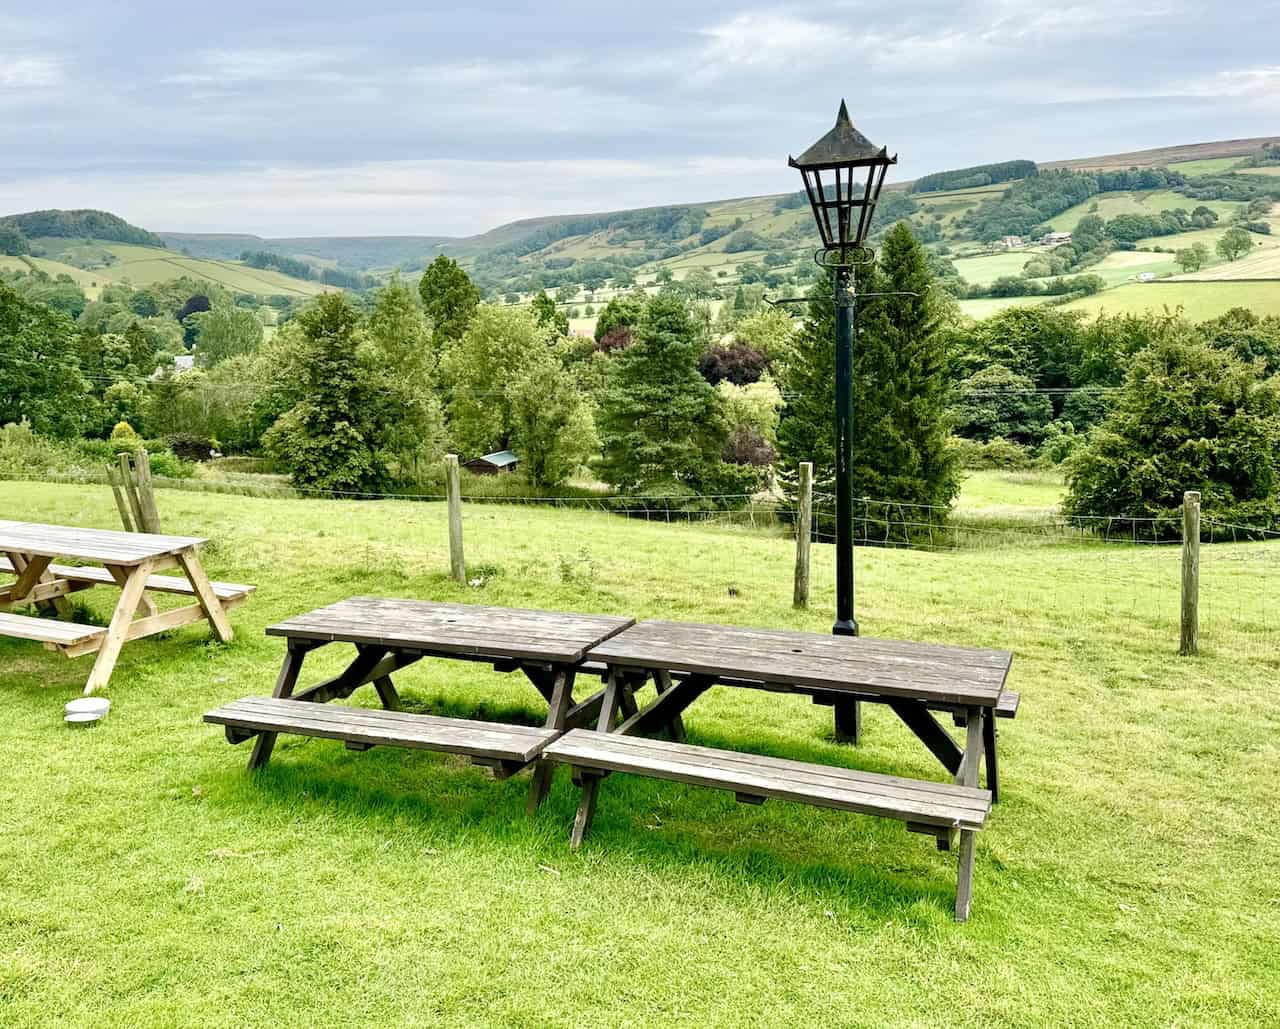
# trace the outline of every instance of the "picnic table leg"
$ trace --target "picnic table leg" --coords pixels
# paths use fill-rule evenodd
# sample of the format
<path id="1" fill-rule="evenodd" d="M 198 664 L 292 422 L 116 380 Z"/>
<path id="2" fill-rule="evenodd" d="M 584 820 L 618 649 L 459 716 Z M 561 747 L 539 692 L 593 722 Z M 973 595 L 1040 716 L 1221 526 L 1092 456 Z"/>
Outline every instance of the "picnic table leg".
<path id="1" fill-rule="evenodd" d="M 296 645 L 291 639 L 272 695 L 277 698 L 289 698 L 293 693 L 307 648 Z M 248 764 L 248 771 L 253 771 L 265 765 L 270 758 L 278 734 L 273 732 L 264 732 L 259 734 L 255 742 Z"/>
<path id="2" fill-rule="evenodd" d="M 588 774 L 584 769 L 581 773 L 581 784 L 582 796 L 576 813 L 570 841 L 571 849 L 578 850 L 593 819 L 601 774 Z M 611 668 L 596 731 L 606 732 L 610 730 L 619 705 L 619 695 L 623 688 L 621 674 Z"/>
<path id="3" fill-rule="evenodd" d="M 572 705 L 575 672 L 559 667 L 554 673 L 549 700 L 549 709 L 544 728 L 563 731 L 566 726 L 567 715 Z M 527 813 L 533 815 L 549 793 L 554 773 L 554 764 L 540 759 L 535 765 L 527 803 Z"/>
<path id="4" fill-rule="evenodd" d="M 375 680 L 373 686 L 386 710 L 399 711 L 401 707 L 399 695 L 389 675 Z"/>
<path id="5" fill-rule="evenodd" d="M 671 719 L 667 726 L 670 739 L 674 742 L 685 742 L 686 736 L 682 715 L 677 712 Z M 662 669 L 654 671 L 656 690 L 660 696 L 673 688 L 672 679 L 669 670 Z"/>
<path id="6" fill-rule="evenodd" d="M 197 599 L 207 619 L 221 642 L 228 643 L 233 639 L 234 634 L 225 610 L 221 602 L 217 597 L 197 555 L 196 549 L 192 547 L 178 553 L 177 559 L 184 573 L 195 590 Z"/>
<path id="7" fill-rule="evenodd" d="M 833 704 L 835 731 L 835 738 L 837 742 L 850 743 L 856 746 L 860 743 L 862 728 L 862 715 L 860 703 L 855 700 L 838 700 Z"/>
<path id="8" fill-rule="evenodd" d="M 121 594 L 106 634 L 102 638 L 92 669 L 84 690 L 85 695 L 92 694 L 97 688 L 107 685 L 145 590 L 146 582 L 153 569 L 153 562 L 145 561 L 128 571 L 121 589 Z"/>
<path id="9" fill-rule="evenodd" d="M 997 744 L 997 735 L 996 720 L 993 712 L 987 712 L 984 717 L 984 749 L 986 761 L 986 785 L 992 795 L 992 804 L 997 803 L 999 794 L 998 777 Z"/>
<path id="10" fill-rule="evenodd" d="M 963 758 L 955 780 L 960 785 L 976 787 L 978 783 L 979 767 L 983 757 L 986 715 L 982 708 L 970 707 L 966 714 L 966 744 Z M 961 829 L 958 851 L 958 875 L 955 914 L 956 921 L 963 922 L 969 919 L 972 894 L 972 884 L 975 856 L 976 831 Z"/>
<path id="11" fill-rule="evenodd" d="M 8 555 L 16 575 L 21 580 L 32 562 L 43 561 L 44 567 L 38 575 L 38 581 L 49 581 L 55 577 L 46 570 L 52 559 L 41 558 L 31 555 L 9 551 Z M 64 596 L 58 596 L 49 600 L 37 602 L 36 607 L 43 612 L 55 611 L 60 615 L 65 617 L 70 614 L 71 610 L 70 604 Z"/>
<path id="12" fill-rule="evenodd" d="M 114 565 L 105 565 L 119 587 L 123 588 L 128 578 L 128 571 L 125 567 Z M 148 595 L 144 592 L 140 602 L 140 606 L 145 617 L 150 617 L 157 613 L 156 605 Z"/>

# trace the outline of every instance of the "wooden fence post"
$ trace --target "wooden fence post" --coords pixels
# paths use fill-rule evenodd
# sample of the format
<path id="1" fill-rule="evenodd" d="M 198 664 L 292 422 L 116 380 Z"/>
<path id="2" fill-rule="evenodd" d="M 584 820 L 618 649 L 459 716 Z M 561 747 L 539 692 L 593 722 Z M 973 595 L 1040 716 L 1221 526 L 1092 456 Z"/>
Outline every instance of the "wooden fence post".
<path id="1" fill-rule="evenodd" d="M 127 533 L 137 531 L 131 517 L 129 505 L 125 497 L 125 486 L 118 466 L 111 464 L 107 464 L 107 475 L 124 529 Z"/>
<path id="2" fill-rule="evenodd" d="M 129 454 L 122 451 L 118 456 L 118 466 L 124 491 L 130 507 L 135 532 L 146 532 L 146 522 L 143 512 Z"/>
<path id="3" fill-rule="evenodd" d="M 450 454 L 445 456 L 446 484 L 448 510 L 451 575 L 455 581 L 466 584 L 466 570 L 463 549 L 459 462 L 457 455 Z"/>
<path id="4" fill-rule="evenodd" d="M 809 597 L 813 483 L 812 478 L 813 466 L 811 462 L 801 462 L 799 466 L 799 481 L 795 522 L 796 530 L 796 558 L 794 580 L 793 607 L 807 608 Z"/>
<path id="5" fill-rule="evenodd" d="M 1200 510 L 1201 494 L 1197 491 L 1184 492 L 1183 516 L 1183 536 L 1181 578 L 1181 631 L 1180 654 L 1186 656 L 1196 655 L 1198 651 L 1198 601 L 1200 561 Z"/>

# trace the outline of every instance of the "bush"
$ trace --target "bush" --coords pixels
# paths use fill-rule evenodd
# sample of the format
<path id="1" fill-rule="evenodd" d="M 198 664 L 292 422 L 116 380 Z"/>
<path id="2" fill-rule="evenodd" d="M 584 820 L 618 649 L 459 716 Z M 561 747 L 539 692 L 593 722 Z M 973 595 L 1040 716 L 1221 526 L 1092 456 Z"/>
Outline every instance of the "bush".
<path id="1" fill-rule="evenodd" d="M 1031 450 L 999 437 L 987 443 L 953 436 L 948 443 L 948 448 L 956 455 L 961 467 L 970 470 L 988 469 L 1023 470 L 1033 466 Z"/>

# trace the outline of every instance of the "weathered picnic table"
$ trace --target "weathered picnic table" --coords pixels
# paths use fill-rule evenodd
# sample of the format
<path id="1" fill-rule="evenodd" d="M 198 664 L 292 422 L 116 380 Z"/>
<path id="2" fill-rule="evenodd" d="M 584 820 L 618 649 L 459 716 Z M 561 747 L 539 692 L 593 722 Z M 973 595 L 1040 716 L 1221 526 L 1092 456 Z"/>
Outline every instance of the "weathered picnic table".
<path id="1" fill-rule="evenodd" d="M 268 762 L 278 733 L 343 740 L 349 749 L 364 750 L 379 744 L 461 754 L 503 778 L 538 760 L 544 747 L 567 729 L 596 722 L 606 691 L 574 701 L 575 671 L 588 650 L 635 623 L 629 618 L 356 596 L 269 627 L 266 634 L 285 638 L 287 650 L 272 697 L 247 697 L 207 713 L 204 721 L 224 725 L 227 738 L 233 744 L 256 739 L 249 763 L 250 771 Z M 542 728 L 401 712 L 392 673 L 425 658 L 483 662 L 502 672 L 521 671 L 547 702 L 548 712 Z M 356 652 L 344 672 L 298 691 L 296 686 L 305 656 L 332 643 L 351 644 Z M 367 683 L 374 687 L 385 710 L 325 706 L 329 700 L 345 698 Z M 529 810 L 536 809 L 548 791 L 552 766 L 539 762 L 530 788 Z"/>
<path id="2" fill-rule="evenodd" d="M 0 573 L 9 572 L 15 580 L 0 589 L 0 635 L 39 642 L 70 657 L 97 653 L 84 691 L 87 695 L 107 684 L 124 643 L 206 618 L 221 641 L 228 642 L 234 635 L 226 611 L 247 598 L 254 586 L 209 581 L 197 554 L 206 539 L 0 520 Z M 122 594 L 107 628 L 14 614 L 9 609 L 27 603 L 68 613 L 67 595 L 101 585 L 118 586 Z M 160 613 L 148 593 L 194 596 L 193 604 Z M 54 564 L 56 557 L 79 561 L 80 565 Z M 156 574 L 177 567 L 184 577 Z"/>
<path id="3" fill-rule="evenodd" d="M 570 731 L 543 750 L 544 759 L 571 765 L 582 795 L 570 842 L 577 848 L 591 823 L 601 778 L 614 770 L 732 791 L 739 801 L 753 803 L 776 798 L 899 819 L 912 831 L 935 836 L 940 850 L 958 849 L 957 919 L 969 917 L 976 832 L 984 826 L 997 786 L 995 715 L 1014 715 L 1019 698 L 1004 687 L 1012 656 L 1007 652 L 831 635 L 659 621 L 640 622 L 589 650 L 586 669 L 604 669 L 607 685 L 595 731 Z M 704 692 L 716 685 L 809 695 L 817 703 L 832 704 L 854 700 L 887 704 L 955 778 L 953 783 L 918 780 L 685 744 L 681 714 Z M 945 710 L 966 726 L 962 749 L 932 715 Z M 637 711 L 632 694 L 652 677 L 658 690 L 656 699 Z M 988 789 L 979 789 L 980 764 L 985 755 Z M 651 738 L 664 729 L 670 739 Z M 620 708 L 624 718 L 614 726 Z"/>

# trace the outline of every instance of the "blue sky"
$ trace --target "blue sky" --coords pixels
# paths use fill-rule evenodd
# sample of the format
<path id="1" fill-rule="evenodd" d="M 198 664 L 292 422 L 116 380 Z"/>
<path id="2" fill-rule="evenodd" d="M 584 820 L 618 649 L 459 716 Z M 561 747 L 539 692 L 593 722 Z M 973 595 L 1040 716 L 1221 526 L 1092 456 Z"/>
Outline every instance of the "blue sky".
<path id="1" fill-rule="evenodd" d="M 968 0 L 781 5 L 705 2 L 499 4 L 222 2 L 215 6 L 160 3 L 18 5 L 0 0 L 0 214 L 42 207 L 100 207 L 155 230 L 244 231 L 266 235 L 469 234 L 515 218 L 788 191 L 799 186 L 784 160 L 827 130 L 842 95 L 863 132 L 900 154 L 899 178 L 986 161 L 1026 158 L 1047 160 L 1280 131 L 1280 5 L 1273 0 L 1045 3 Z"/>

